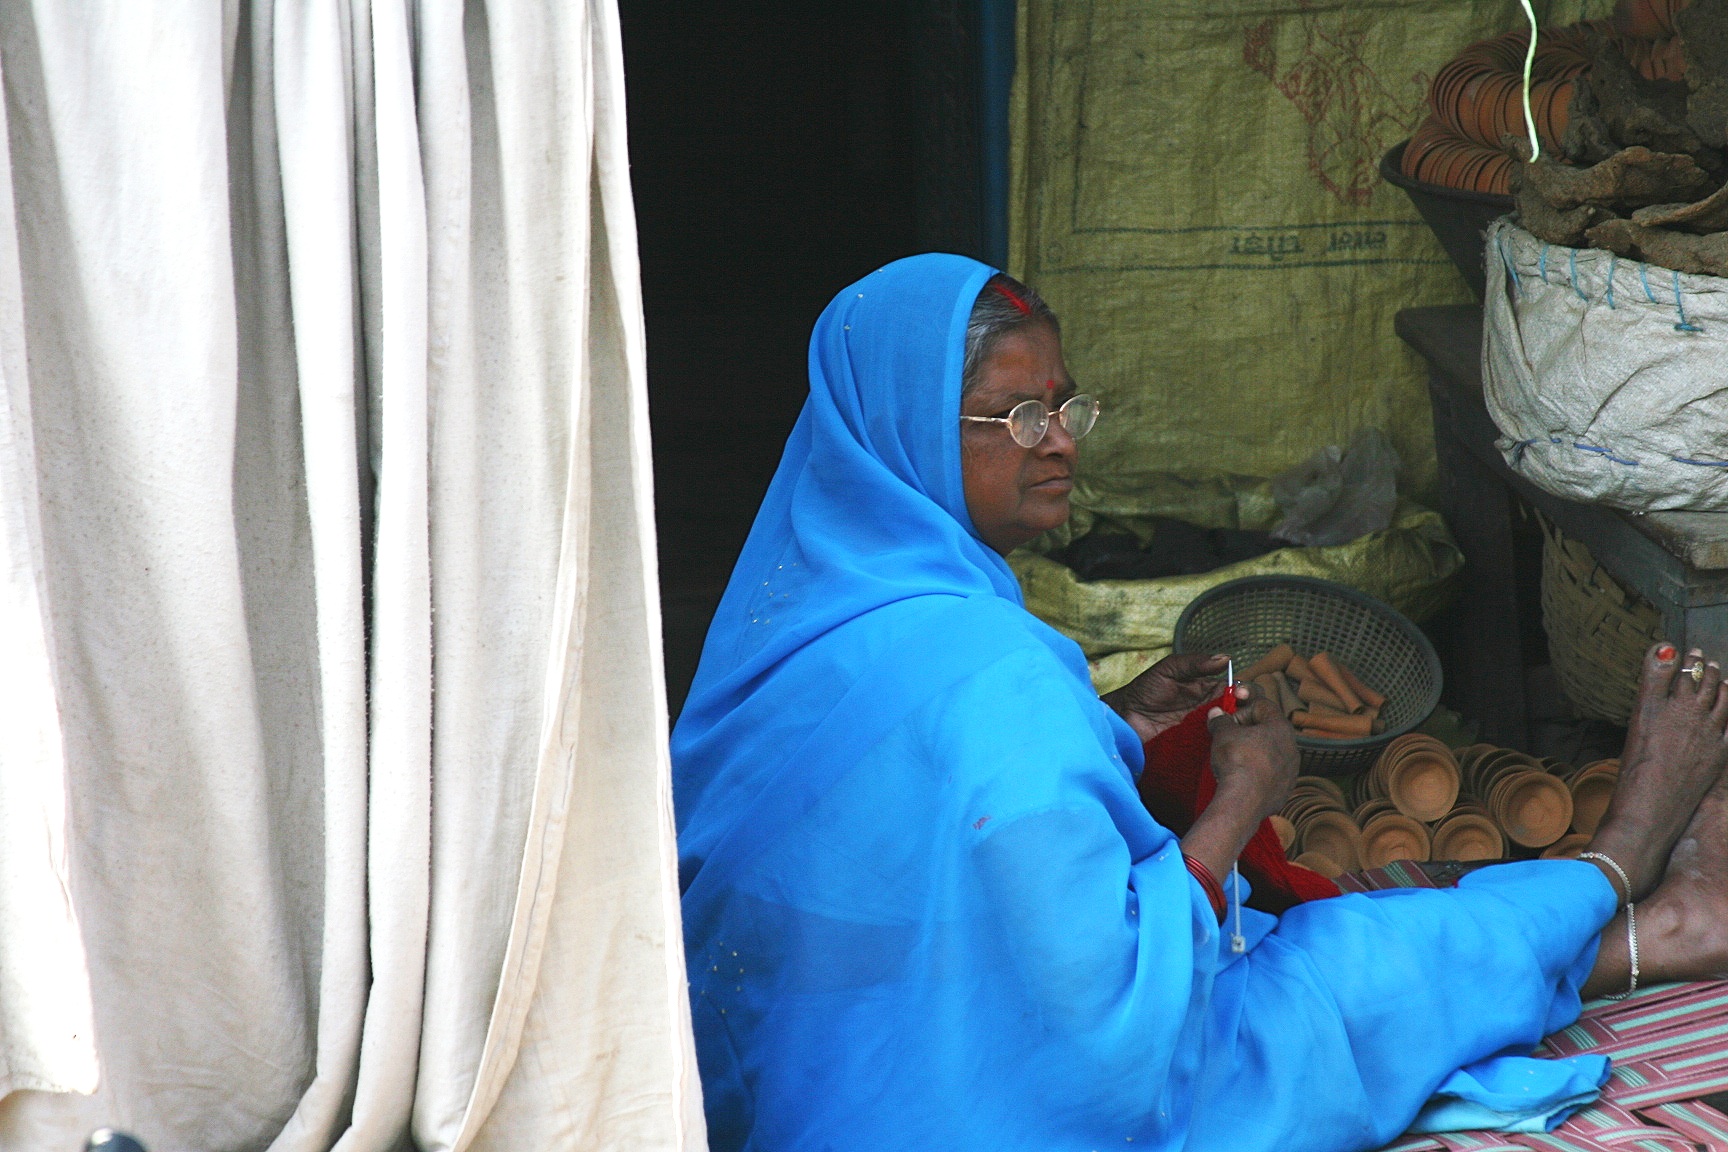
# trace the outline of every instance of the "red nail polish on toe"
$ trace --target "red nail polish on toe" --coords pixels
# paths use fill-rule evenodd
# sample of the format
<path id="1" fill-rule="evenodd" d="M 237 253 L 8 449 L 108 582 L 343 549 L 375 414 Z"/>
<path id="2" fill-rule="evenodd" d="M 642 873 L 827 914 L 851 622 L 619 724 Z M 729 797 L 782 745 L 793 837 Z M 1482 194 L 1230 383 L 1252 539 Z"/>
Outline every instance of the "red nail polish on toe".
<path id="1" fill-rule="evenodd" d="M 1659 661 L 1665 662 L 1674 660 L 1677 655 L 1677 649 L 1672 645 L 1663 645 L 1658 649 L 1656 654 Z"/>

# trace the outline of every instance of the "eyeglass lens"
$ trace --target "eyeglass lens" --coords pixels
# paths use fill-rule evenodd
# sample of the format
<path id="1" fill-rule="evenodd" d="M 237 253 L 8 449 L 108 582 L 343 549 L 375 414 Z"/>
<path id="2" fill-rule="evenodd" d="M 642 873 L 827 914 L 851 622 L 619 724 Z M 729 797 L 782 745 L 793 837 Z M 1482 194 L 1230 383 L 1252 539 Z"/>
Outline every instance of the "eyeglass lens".
<path id="1" fill-rule="evenodd" d="M 1095 424 L 1098 412 L 1097 401 L 1092 396 L 1083 395 L 1070 398 L 1054 415 L 1039 400 L 1029 400 L 1017 405 L 1008 415 L 1008 427 L 1013 439 L 1019 446 L 1030 448 L 1040 443 L 1047 433 L 1052 414 L 1059 419 L 1072 438 L 1077 441 L 1085 436 Z"/>

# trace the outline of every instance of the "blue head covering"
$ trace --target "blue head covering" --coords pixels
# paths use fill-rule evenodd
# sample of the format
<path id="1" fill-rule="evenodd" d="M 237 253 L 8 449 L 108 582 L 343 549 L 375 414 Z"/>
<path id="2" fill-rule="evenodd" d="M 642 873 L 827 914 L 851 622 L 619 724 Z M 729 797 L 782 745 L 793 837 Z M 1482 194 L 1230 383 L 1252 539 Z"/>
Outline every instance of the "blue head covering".
<path id="1" fill-rule="evenodd" d="M 742 705 L 768 670 L 828 632 L 872 610 L 912 596 L 993 594 L 1020 603 L 1018 585 L 1004 560 L 977 537 L 965 505 L 959 456 L 958 422 L 965 332 L 974 300 L 996 270 L 963 256 L 931 254 L 901 259 L 863 278 L 834 297 L 816 324 L 809 348 L 810 394 L 710 629 L 680 727 L 680 739 L 697 741 L 703 728 Z"/>
<path id="2" fill-rule="evenodd" d="M 730 826 L 729 813 L 692 820 L 716 784 L 725 787 L 728 807 L 789 754 L 857 680 L 887 636 L 958 598 L 999 599 L 1017 608 L 1021 603 L 1019 585 L 1004 559 L 977 536 L 966 508 L 959 455 L 959 413 L 966 326 L 976 297 L 997 270 L 967 257 L 927 253 L 890 263 L 837 294 L 818 319 L 809 347 L 810 394 L 710 627 L 700 665 L 672 740 L 687 886 L 713 838 Z M 903 700 L 936 685 L 927 679 L 897 686 Z"/>
<path id="3" fill-rule="evenodd" d="M 1480 893 L 1403 892 L 1398 902 L 1349 897 L 1303 906 L 1284 920 L 1244 913 L 1245 954 L 1220 949 L 1219 925 L 1170 833 L 1153 822 L 1135 792 L 1139 740 L 1093 693 L 1080 649 L 1024 612 L 1009 566 L 980 540 L 964 507 L 958 423 L 964 339 L 972 305 L 994 270 L 958 256 L 925 255 L 896 262 L 842 291 L 820 317 L 810 344 L 810 395 L 715 618 L 694 685 L 672 741 L 688 976 L 711 1148 L 728 1150 L 1071 1149 L 1307 1150 L 1378 1147 L 1397 1134 L 1453 1069 L 1507 1047 L 1527 1052 L 1543 1032 L 1569 1020 L 1614 896 L 1595 869 L 1569 861 L 1508 865 L 1472 881 Z"/>

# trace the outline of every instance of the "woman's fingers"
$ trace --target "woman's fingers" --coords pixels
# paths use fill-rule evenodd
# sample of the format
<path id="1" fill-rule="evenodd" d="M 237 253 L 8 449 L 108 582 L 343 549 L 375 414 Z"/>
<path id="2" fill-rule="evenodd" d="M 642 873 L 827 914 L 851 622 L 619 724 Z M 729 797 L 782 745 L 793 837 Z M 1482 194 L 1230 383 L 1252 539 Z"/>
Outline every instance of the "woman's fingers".
<path id="1" fill-rule="evenodd" d="M 1157 662 L 1152 669 L 1168 679 L 1180 683 L 1188 683 L 1217 677 L 1226 670 L 1228 656 L 1192 653 L 1172 654 Z"/>
<path id="2" fill-rule="evenodd" d="M 1249 697 L 1238 705 L 1237 716 L 1240 723 L 1256 725 L 1270 723 L 1284 718 L 1281 710 L 1257 689 L 1253 689 Z"/>

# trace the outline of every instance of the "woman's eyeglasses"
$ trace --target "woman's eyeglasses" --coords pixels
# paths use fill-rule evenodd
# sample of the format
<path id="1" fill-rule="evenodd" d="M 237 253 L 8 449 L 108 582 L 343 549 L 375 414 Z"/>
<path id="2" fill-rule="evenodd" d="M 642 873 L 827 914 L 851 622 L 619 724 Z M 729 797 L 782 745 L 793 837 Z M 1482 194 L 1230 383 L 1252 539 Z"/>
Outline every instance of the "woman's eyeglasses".
<path id="1" fill-rule="evenodd" d="M 1032 448 L 1039 444 L 1047 434 L 1052 418 L 1058 419 L 1072 438 L 1078 442 L 1091 431 L 1099 414 L 1099 403 L 1095 397 L 1082 394 L 1071 398 L 1053 413 L 1040 400 L 1027 400 L 1017 405 L 1004 417 L 961 416 L 963 422 L 1004 424 L 1015 442 L 1023 448 Z"/>

